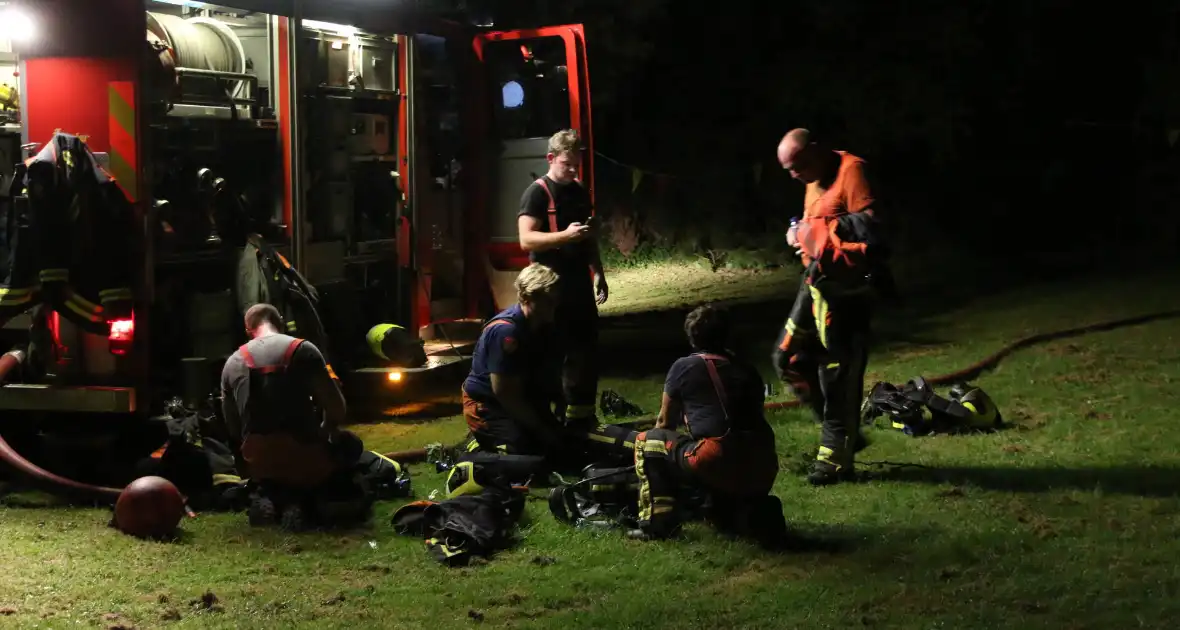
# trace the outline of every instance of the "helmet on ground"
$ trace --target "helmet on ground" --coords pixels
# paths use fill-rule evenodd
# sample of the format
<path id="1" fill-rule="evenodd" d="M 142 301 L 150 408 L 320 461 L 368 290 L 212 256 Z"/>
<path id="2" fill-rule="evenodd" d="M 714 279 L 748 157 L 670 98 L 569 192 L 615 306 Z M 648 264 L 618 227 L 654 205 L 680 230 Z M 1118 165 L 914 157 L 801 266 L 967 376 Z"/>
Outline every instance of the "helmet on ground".
<path id="1" fill-rule="evenodd" d="M 122 491 L 116 501 L 114 523 L 117 528 L 124 533 L 141 538 L 163 538 L 172 534 L 185 512 L 184 499 L 175 485 L 166 479 L 156 476 L 146 476 L 135 480 Z"/>
<path id="2" fill-rule="evenodd" d="M 985 391 L 978 387 L 966 384 L 960 384 L 953 387 L 950 392 L 950 398 L 964 407 L 969 413 L 966 428 L 977 430 L 993 430 L 999 428 L 1002 423 L 1002 417 L 997 407 Z"/>

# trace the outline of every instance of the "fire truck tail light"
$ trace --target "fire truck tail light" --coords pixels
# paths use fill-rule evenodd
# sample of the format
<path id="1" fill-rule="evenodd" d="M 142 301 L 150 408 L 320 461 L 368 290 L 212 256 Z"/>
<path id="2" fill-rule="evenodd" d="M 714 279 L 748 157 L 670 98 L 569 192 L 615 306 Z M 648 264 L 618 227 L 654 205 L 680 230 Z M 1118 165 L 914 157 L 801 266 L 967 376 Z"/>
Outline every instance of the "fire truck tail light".
<path id="1" fill-rule="evenodd" d="M 128 353 L 134 341 L 134 320 L 130 318 L 126 319 L 120 319 L 111 321 L 108 335 L 109 347 L 111 353 L 117 355 L 124 355 Z"/>

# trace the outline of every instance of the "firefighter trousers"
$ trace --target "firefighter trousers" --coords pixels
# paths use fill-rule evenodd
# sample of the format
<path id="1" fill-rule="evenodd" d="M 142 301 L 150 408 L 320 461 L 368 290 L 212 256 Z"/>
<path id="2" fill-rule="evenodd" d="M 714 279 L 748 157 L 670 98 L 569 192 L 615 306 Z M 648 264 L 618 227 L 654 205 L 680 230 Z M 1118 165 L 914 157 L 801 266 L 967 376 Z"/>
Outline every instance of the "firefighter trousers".
<path id="1" fill-rule="evenodd" d="M 527 428 L 495 405 L 474 400 L 464 391 L 462 395 L 464 415 L 473 439 L 467 449 L 514 455 L 542 455 L 560 469 L 578 470 L 588 464 L 629 460 L 635 440 L 636 432 L 625 427 L 613 425 L 600 425 L 594 422 L 568 423 L 559 431 L 565 436 L 564 447 L 560 452 L 553 452 L 528 432 Z"/>
<path id="2" fill-rule="evenodd" d="M 575 423 L 592 421 L 596 416 L 596 402 L 598 383 L 597 347 L 599 332 L 599 318 L 592 285 L 588 278 L 585 282 L 569 280 L 562 282 L 562 301 L 555 314 L 556 338 L 562 357 L 562 400 L 558 410 L 558 417 L 563 416 Z"/>
<path id="3" fill-rule="evenodd" d="M 859 408 L 864 392 L 864 375 L 868 357 L 871 311 L 868 297 L 865 293 L 845 294 L 804 283 L 795 305 L 774 349 L 773 360 L 778 376 L 789 384 L 799 399 L 810 408 L 822 426 L 821 441 L 815 465 L 816 470 L 823 473 L 848 473 L 852 471 L 855 451 L 863 441 L 859 429 Z"/>
<path id="4" fill-rule="evenodd" d="M 766 426 L 764 431 L 732 432 L 723 437 L 696 439 L 669 429 L 656 428 L 637 434 L 634 443 L 634 459 L 636 474 L 640 481 L 638 522 L 641 529 L 650 536 L 660 538 L 672 535 L 679 529 L 686 511 L 678 502 L 687 487 L 707 492 L 715 508 L 708 518 L 721 529 L 733 529 L 732 517 L 758 504 L 768 496 L 777 474 L 778 464 L 774 448 L 773 433 Z M 780 506 L 777 519 L 782 518 Z"/>

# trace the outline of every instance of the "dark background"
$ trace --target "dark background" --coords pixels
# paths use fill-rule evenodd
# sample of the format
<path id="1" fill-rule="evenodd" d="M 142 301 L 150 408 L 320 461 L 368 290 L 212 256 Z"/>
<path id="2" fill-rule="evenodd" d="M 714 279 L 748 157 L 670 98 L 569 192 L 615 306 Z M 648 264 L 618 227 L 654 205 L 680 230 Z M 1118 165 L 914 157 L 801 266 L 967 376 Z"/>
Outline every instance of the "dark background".
<path id="1" fill-rule="evenodd" d="M 578 22 L 587 25 L 596 150 L 628 166 L 598 159 L 598 207 L 613 228 L 624 215 L 643 246 L 628 252 L 780 247 L 783 222 L 801 212 L 802 185 L 790 180 L 775 162 L 775 148 L 783 133 L 796 126 L 811 128 L 813 137 L 867 158 L 898 241 L 913 255 L 945 254 L 962 259 L 1090 262 L 1174 258 L 1180 246 L 1180 227 L 1174 202 L 1178 165 L 1173 129 L 1180 131 L 1180 50 L 1177 2 L 1085 3 L 1058 1 L 886 2 L 866 0 L 731 0 L 725 3 L 660 0 L 521 0 L 510 2 L 466 1 L 468 11 L 494 16 L 496 29 Z M 632 166 L 646 173 L 633 193 Z"/>

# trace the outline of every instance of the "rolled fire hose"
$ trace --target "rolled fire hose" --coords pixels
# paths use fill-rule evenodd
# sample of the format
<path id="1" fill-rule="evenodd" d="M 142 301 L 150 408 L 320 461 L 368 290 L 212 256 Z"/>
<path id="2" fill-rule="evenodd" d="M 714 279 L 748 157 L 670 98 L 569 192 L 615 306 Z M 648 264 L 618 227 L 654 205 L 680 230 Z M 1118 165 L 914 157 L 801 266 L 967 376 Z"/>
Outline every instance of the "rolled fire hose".
<path id="1" fill-rule="evenodd" d="M 978 362 L 958 371 L 929 378 L 926 381 L 932 385 L 944 385 L 968 381 L 977 378 L 982 374 L 995 368 L 1006 358 L 1017 351 L 1048 342 L 1126 327 L 1135 326 L 1162 320 L 1180 318 L 1180 309 L 1150 314 L 1027 336 L 1005 346 L 998 351 Z M 427 449 L 423 448 L 389 453 L 385 456 L 401 463 L 412 463 L 424 460 L 427 455 Z M 802 405 L 801 401 L 795 400 L 767 402 L 763 407 L 767 410 L 780 410 L 798 407 Z M 654 422 L 650 417 L 617 424 L 624 425 L 637 425 Z"/>
<path id="2" fill-rule="evenodd" d="M 18 453 L 0 435 L 0 460 L 7 464 L 13 469 L 38 483 L 48 490 L 58 490 L 78 497 L 101 502 L 112 502 L 117 499 L 121 491 L 120 489 L 90 485 L 65 478 L 45 470 L 30 462 Z M 0 356 L 0 384 L 4 381 L 12 370 L 25 360 L 27 353 L 20 349 L 14 349 Z"/>
<path id="3" fill-rule="evenodd" d="M 147 12 L 148 29 L 147 36 L 149 41 L 157 38 L 169 46 L 176 67 L 244 74 L 247 70 L 245 52 L 240 40 L 234 31 L 224 23 L 211 18 L 197 17 L 186 19 L 170 14 Z M 244 87 L 244 80 L 232 81 L 233 88 L 228 96 L 239 97 Z"/>

